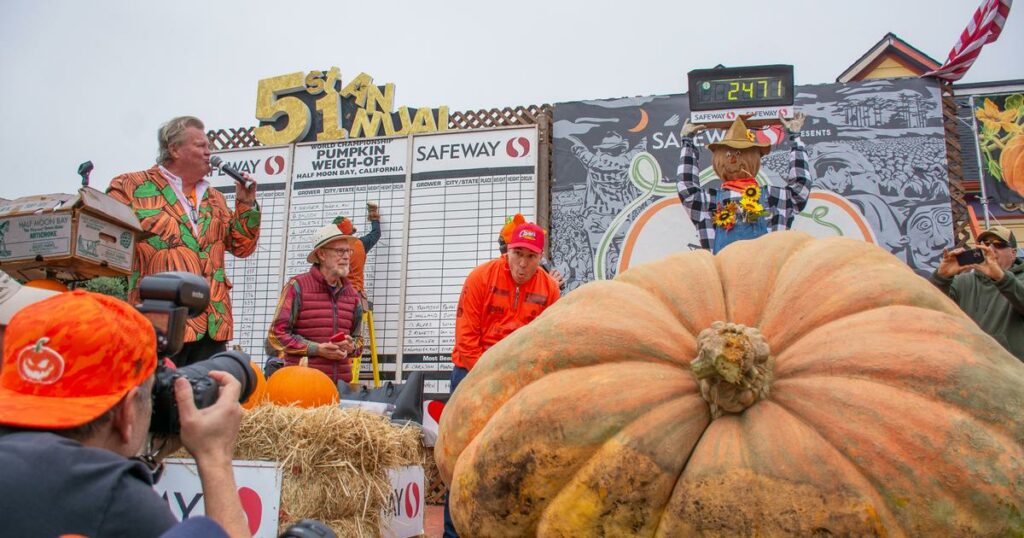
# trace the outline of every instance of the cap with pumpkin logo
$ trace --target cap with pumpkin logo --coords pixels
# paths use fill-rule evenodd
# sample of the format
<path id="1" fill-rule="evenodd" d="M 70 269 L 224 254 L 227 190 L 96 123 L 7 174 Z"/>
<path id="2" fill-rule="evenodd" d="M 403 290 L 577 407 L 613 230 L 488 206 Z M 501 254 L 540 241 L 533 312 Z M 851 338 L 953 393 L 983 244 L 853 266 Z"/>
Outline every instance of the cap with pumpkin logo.
<path id="1" fill-rule="evenodd" d="M 8 324 L 3 343 L 3 366 L 0 372 L 0 424 L 41 429 L 63 429 L 83 425 L 97 418 L 115 405 L 131 390 L 153 375 L 157 362 L 155 333 L 152 324 L 132 306 L 115 298 L 82 290 L 74 290 L 34 303 L 18 311 Z"/>

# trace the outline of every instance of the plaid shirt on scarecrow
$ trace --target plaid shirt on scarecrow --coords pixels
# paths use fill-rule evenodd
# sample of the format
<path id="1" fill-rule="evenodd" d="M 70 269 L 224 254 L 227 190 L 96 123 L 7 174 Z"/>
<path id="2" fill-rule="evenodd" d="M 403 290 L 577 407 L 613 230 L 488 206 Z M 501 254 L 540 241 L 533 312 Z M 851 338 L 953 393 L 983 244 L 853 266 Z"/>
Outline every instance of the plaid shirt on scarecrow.
<path id="1" fill-rule="evenodd" d="M 687 210 L 697 230 L 701 247 L 710 251 L 714 242 L 716 230 L 713 218 L 719 196 L 719 189 L 703 189 L 699 182 L 699 168 L 697 162 L 697 151 L 693 143 L 692 137 L 681 137 L 682 145 L 680 163 L 677 171 L 678 179 L 677 188 L 679 197 L 683 205 Z M 767 186 L 767 203 L 764 208 L 768 213 L 768 231 L 778 231 L 788 229 L 799 212 L 803 210 L 809 198 L 811 181 L 806 151 L 804 145 L 798 136 L 790 135 L 793 146 L 790 153 L 790 173 L 786 187 Z M 722 189 L 721 194 L 724 203 L 735 202 L 739 205 L 743 193 Z"/>

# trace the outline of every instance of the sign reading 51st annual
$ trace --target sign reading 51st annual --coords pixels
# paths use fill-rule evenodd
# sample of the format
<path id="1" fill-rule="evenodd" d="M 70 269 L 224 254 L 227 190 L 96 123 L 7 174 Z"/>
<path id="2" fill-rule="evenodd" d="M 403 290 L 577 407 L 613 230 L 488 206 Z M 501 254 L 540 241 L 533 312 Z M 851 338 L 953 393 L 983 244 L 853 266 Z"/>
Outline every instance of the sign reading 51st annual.
<path id="1" fill-rule="evenodd" d="M 259 80 L 255 115 L 261 125 L 255 129 L 255 136 L 264 145 L 278 145 L 306 142 L 414 134 L 448 130 L 448 106 L 442 106 L 435 109 L 428 107 L 410 108 L 406 106 L 394 108 L 395 86 L 392 82 L 377 87 L 370 75 L 361 73 L 343 85 L 341 72 L 336 66 L 324 71 L 296 72 Z"/>

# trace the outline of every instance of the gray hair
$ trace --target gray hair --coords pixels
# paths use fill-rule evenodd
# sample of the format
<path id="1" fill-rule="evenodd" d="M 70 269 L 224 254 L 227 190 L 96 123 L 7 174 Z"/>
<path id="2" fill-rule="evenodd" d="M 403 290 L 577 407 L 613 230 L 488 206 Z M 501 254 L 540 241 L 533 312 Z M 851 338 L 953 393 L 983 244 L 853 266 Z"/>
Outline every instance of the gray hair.
<path id="1" fill-rule="evenodd" d="M 201 120 L 193 116 L 180 116 L 172 119 L 159 127 L 158 134 L 158 140 L 159 154 L 157 160 L 157 164 L 165 164 L 172 160 L 170 154 L 170 147 L 179 144 L 183 141 L 184 133 L 188 128 L 193 127 L 205 131 L 205 126 Z"/>
<path id="2" fill-rule="evenodd" d="M 87 441 L 91 439 L 101 431 L 102 427 L 112 421 L 114 416 L 122 406 L 129 405 L 127 394 L 109 409 L 98 417 L 87 423 L 74 427 L 50 431 L 60 436 L 80 441 Z M 146 403 L 152 400 L 152 391 L 155 380 L 155 374 L 138 386 L 139 390 L 135 394 L 134 398 L 137 403 Z"/>

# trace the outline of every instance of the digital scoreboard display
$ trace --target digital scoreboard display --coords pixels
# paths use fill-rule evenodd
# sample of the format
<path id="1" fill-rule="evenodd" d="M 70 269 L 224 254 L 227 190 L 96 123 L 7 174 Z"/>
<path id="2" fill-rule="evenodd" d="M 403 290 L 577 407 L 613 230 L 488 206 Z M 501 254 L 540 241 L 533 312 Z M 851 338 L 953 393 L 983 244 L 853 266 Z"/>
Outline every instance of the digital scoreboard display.
<path id="1" fill-rule="evenodd" d="M 689 101 L 691 111 L 700 111 L 742 109 L 754 107 L 779 107 L 792 105 L 794 97 L 793 87 L 793 65 L 768 65 L 762 66 L 692 70 L 688 73 Z"/>

